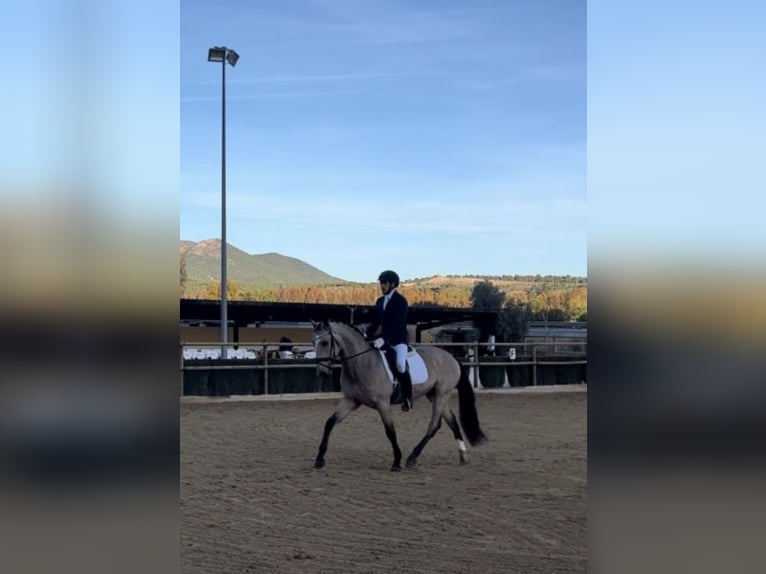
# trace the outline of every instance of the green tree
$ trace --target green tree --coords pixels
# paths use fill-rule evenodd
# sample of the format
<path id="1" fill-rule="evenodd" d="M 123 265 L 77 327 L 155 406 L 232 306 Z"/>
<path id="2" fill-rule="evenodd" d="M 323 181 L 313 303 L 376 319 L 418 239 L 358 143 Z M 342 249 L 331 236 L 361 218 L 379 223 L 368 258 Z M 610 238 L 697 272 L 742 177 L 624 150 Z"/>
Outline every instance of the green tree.
<path id="1" fill-rule="evenodd" d="M 559 322 L 568 321 L 569 317 L 565 310 L 558 308 L 550 308 L 545 311 L 545 316 L 546 320 L 550 321 Z"/>
<path id="2" fill-rule="evenodd" d="M 475 283 L 470 296 L 471 307 L 476 310 L 497 310 L 501 309 L 505 300 L 505 294 L 498 289 L 494 284 L 487 280 Z"/>
<path id="3" fill-rule="evenodd" d="M 533 313 L 528 303 L 519 302 L 513 301 L 498 314 L 497 323 L 497 333 L 502 341 L 511 342 L 523 342 L 527 329 L 527 324 L 533 317 Z"/>
<path id="4" fill-rule="evenodd" d="M 474 284 L 470 297 L 471 305 L 474 310 L 496 311 L 500 311 L 505 300 L 505 294 L 487 279 Z M 474 325 L 479 331 L 479 341 L 487 341 L 490 335 L 494 333 L 496 329 L 496 321 L 474 321 Z"/>

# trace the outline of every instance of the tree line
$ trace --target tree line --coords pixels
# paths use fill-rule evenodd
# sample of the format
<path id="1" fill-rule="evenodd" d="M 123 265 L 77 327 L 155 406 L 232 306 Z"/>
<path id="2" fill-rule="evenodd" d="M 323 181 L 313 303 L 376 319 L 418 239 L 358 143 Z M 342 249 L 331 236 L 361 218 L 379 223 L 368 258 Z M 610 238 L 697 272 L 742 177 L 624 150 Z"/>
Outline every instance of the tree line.
<path id="1" fill-rule="evenodd" d="M 581 285 L 563 289 L 547 284 L 531 287 L 523 296 L 515 293 L 510 296 L 502 291 L 489 280 L 483 280 L 474 284 L 471 293 L 471 308 L 478 310 L 498 311 L 496 324 L 491 326 L 482 325 L 480 339 L 485 341 L 489 334 L 495 334 L 499 341 L 519 341 L 524 339 L 529 321 L 587 321 L 587 286 Z"/>
<path id="2" fill-rule="evenodd" d="M 559 281 L 537 282 L 501 289 L 488 278 L 469 284 L 448 284 L 437 286 L 410 284 L 401 286 L 400 290 L 413 306 L 435 306 L 497 311 L 499 315 L 498 336 L 516 334 L 529 320 L 571 321 L 587 319 L 587 284 L 580 282 L 563 283 Z M 378 283 L 337 285 L 277 286 L 243 286 L 230 279 L 227 283 L 227 298 L 231 301 L 250 301 L 292 303 L 314 303 L 356 305 L 372 305 L 380 294 Z M 220 282 L 210 282 L 193 285 L 188 284 L 182 269 L 181 296 L 185 298 L 215 300 L 220 300 Z"/>

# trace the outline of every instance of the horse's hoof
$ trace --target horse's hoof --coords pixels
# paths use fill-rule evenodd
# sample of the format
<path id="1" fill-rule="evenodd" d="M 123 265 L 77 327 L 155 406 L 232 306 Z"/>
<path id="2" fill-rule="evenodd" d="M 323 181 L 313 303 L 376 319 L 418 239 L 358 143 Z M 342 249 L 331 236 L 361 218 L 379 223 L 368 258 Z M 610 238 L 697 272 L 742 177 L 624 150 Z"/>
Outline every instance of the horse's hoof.
<path id="1" fill-rule="evenodd" d="M 314 466 L 315 469 L 322 469 L 325 465 L 325 461 L 319 459 L 315 461 Z"/>
<path id="2" fill-rule="evenodd" d="M 397 472 L 401 471 L 401 466 L 398 464 L 393 464 L 390 470 L 393 472 Z"/>
<path id="3" fill-rule="evenodd" d="M 415 467 L 417 463 L 417 459 L 413 457 L 409 457 L 406 462 L 406 466 L 407 468 L 411 468 Z"/>

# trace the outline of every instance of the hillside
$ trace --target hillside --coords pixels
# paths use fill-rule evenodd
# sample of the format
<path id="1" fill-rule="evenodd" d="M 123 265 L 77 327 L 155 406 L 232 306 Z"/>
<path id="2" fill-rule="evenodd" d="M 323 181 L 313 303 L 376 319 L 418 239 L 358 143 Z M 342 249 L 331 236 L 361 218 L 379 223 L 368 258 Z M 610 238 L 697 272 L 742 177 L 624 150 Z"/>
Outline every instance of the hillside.
<path id="1" fill-rule="evenodd" d="M 443 275 L 402 280 L 403 286 L 413 286 L 427 288 L 439 288 L 447 286 L 462 287 L 471 289 L 477 281 L 489 280 L 499 289 L 506 292 L 525 291 L 543 284 L 566 286 L 574 286 L 587 284 L 586 278 L 569 276 L 515 275 L 491 276 L 464 275 L 460 276 Z"/>
<path id="2" fill-rule="evenodd" d="M 355 283 L 331 276 L 301 260 L 274 253 L 251 255 L 229 244 L 228 253 L 229 300 L 295 303 L 321 303 L 355 305 L 370 305 L 381 294 L 377 282 Z M 488 281 L 503 294 L 505 303 L 529 305 L 531 312 L 561 319 L 581 319 L 587 312 L 587 277 L 543 275 L 513 275 L 491 276 L 465 275 L 437 275 L 428 277 L 403 279 L 401 288 L 411 305 L 433 305 L 462 308 L 472 306 L 472 291 L 477 282 Z M 196 299 L 220 299 L 220 240 L 209 239 L 199 242 L 181 241 L 180 252 L 186 259 L 186 281 L 181 297 Z M 556 314 L 551 315 L 550 310 L 555 310 Z"/>
<path id="3" fill-rule="evenodd" d="M 229 244 L 227 248 L 227 257 L 228 261 L 227 272 L 228 279 L 241 285 L 277 286 L 282 285 L 337 285 L 349 283 L 342 279 L 329 275 L 301 260 L 276 253 L 256 254 L 249 254 Z M 221 242 L 217 239 L 209 239 L 198 242 L 180 241 L 180 254 L 186 256 L 186 266 L 187 280 L 190 285 L 201 284 L 220 280 L 220 259 Z"/>

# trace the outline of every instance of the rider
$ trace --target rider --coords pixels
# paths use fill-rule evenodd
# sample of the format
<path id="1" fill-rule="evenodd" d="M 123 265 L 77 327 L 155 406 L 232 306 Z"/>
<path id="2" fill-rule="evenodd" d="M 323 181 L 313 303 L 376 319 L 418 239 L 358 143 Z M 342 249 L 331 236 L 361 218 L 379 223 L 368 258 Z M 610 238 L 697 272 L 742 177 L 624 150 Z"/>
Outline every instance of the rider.
<path id="1" fill-rule="evenodd" d="M 402 411 L 409 412 L 413 407 L 411 378 L 406 363 L 408 336 L 406 321 L 408 302 L 397 290 L 400 280 L 398 275 L 394 271 L 386 270 L 381 273 L 378 278 L 382 295 L 376 302 L 376 318 L 367 330 L 367 337 L 372 340 L 380 326 L 381 335 L 373 340 L 373 346 L 379 350 L 384 344 L 388 344 L 396 352 L 396 376 L 401 385 Z"/>

